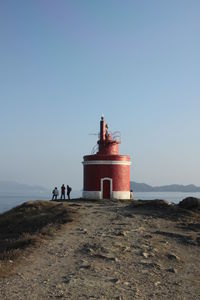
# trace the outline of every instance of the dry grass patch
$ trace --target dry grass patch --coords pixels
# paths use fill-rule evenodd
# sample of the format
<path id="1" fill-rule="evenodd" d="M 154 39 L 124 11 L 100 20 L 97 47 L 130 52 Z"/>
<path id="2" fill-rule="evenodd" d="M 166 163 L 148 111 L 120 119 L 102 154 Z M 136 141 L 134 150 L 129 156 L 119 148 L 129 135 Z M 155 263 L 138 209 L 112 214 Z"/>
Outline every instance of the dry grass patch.
<path id="1" fill-rule="evenodd" d="M 39 243 L 43 240 L 45 236 L 52 236 L 54 232 L 60 228 L 62 224 L 72 221 L 71 214 L 69 209 L 66 204 L 52 201 L 29 201 L 6 212 L 0 215 L 0 276 L 4 273 L 7 263 L 12 264 L 14 260 L 20 256 L 27 247 L 31 245 L 35 245 Z"/>

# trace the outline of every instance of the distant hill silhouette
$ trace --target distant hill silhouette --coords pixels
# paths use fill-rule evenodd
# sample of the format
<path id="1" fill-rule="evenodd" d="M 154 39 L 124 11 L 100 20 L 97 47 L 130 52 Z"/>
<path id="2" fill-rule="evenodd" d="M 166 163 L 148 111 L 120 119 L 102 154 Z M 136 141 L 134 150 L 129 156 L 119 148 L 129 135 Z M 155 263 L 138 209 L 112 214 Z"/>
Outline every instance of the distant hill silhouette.
<path id="1" fill-rule="evenodd" d="M 131 189 L 135 192 L 200 192 L 200 187 L 196 186 L 192 184 L 188 185 L 183 185 L 175 184 L 160 186 L 153 186 L 143 183 L 139 183 L 132 181 L 130 183 L 130 189 Z"/>
<path id="2" fill-rule="evenodd" d="M 48 190 L 48 189 L 41 186 L 34 186 L 25 184 L 21 184 L 13 181 L 0 181 L 0 196 L 29 196 L 45 196 L 50 194 L 52 192 Z M 188 185 L 180 185 L 176 184 L 160 186 L 154 186 L 154 187 L 145 183 L 139 183 L 132 181 L 130 183 L 130 189 L 131 189 L 135 192 L 200 192 L 200 187 L 196 186 L 192 184 Z"/>
<path id="3" fill-rule="evenodd" d="M 49 194 L 49 190 L 41 186 L 33 186 L 25 184 L 21 184 L 13 181 L 0 181 L 0 195 L 3 196 L 7 196 L 5 195 L 12 196 L 21 196 L 25 195 L 25 196 L 29 195 L 31 196 L 36 195 L 40 196 L 45 195 L 45 196 Z"/>

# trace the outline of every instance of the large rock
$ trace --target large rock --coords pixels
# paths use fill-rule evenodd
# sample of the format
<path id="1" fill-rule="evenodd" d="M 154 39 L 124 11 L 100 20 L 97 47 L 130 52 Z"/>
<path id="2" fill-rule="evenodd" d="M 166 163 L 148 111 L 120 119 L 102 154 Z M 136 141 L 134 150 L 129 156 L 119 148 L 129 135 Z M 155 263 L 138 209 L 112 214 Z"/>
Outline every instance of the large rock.
<path id="1" fill-rule="evenodd" d="M 198 198 L 192 197 L 188 197 L 179 202 L 178 206 L 182 208 L 189 209 L 200 208 L 200 199 Z"/>

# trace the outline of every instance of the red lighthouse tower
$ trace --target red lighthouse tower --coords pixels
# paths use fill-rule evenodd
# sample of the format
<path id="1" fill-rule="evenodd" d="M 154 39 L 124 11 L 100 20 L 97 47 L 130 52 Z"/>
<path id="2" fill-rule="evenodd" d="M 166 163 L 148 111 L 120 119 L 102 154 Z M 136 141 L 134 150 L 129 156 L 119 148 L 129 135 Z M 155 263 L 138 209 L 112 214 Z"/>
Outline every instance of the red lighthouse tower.
<path id="1" fill-rule="evenodd" d="M 83 198 L 88 199 L 130 199 L 130 179 L 129 175 L 130 161 L 130 157 L 127 155 L 118 155 L 118 146 L 121 141 L 119 131 L 112 134 L 108 131 L 108 127 L 104 120 L 104 117 L 101 117 L 100 126 L 100 134 L 99 139 L 97 143 L 97 152 L 93 151 L 92 155 L 88 155 L 84 156 L 83 165 L 84 173 L 83 194 Z"/>

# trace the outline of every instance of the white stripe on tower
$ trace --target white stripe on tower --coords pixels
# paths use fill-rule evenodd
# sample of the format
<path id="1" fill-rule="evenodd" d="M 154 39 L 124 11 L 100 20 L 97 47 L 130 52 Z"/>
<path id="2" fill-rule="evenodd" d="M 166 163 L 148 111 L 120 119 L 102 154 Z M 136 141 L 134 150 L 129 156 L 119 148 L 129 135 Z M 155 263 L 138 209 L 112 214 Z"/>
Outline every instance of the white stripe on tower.
<path id="1" fill-rule="evenodd" d="M 131 162 L 129 161 L 123 161 L 107 160 L 93 160 L 89 161 L 84 161 L 82 162 L 84 166 L 85 165 L 129 165 L 127 166 L 131 165 Z"/>

